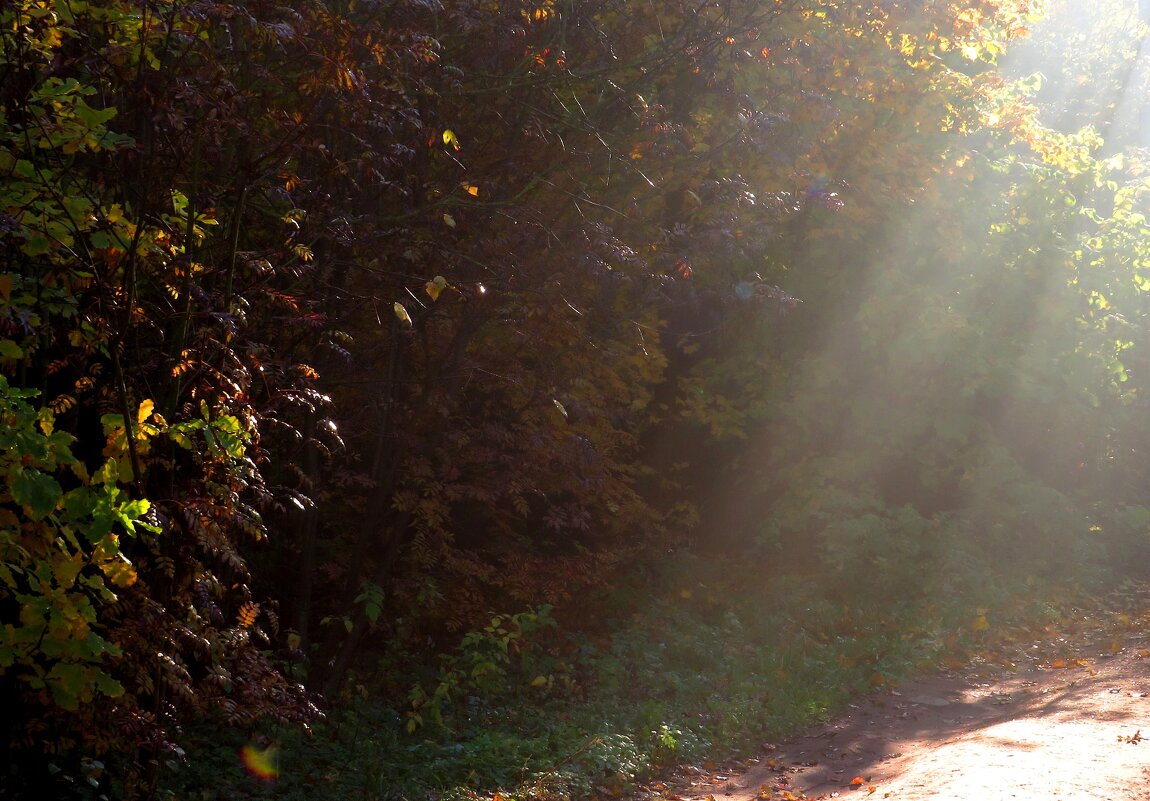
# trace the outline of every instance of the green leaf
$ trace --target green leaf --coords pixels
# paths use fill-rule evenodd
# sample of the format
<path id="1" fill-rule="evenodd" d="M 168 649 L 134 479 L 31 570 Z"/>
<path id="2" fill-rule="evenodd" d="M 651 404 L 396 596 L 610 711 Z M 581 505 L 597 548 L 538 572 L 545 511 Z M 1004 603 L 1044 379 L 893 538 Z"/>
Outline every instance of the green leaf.
<path id="1" fill-rule="evenodd" d="M 65 663 L 57 663 L 45 678 L 55 701 L 60 707 L 69 710 L 75 710 L 79 708 L 80 702 L 88 689 L 88 682 L 87 669 L 78 665 Z"/>
<path id="2" fill-rule="evenodd" d="M 10 489 L 13 500 L 25 507 L 33 520 L 41 520 L 55 509 L 63 495 L 62 486 L 51 476 L 36 470 L 21 470 L 12 481 Z"/>
<path id="3" fill-rule="evenodd" d="M 19 359 L 24 357 L 24 351 L 15 342 L 9 339 L 2 339 L 0 342 L 0 358 L 6 358 Z"/>
<path id="4" fill-rule="evenodd" d="M 116 108 L 112 107 L 106 108 L 102 110 L 93 109 L 81 100 L 77 100 L 72 111 L 80 121 L 89 128 L 96 128 L 103 125 L 114 117 L 118 113 Z"/>

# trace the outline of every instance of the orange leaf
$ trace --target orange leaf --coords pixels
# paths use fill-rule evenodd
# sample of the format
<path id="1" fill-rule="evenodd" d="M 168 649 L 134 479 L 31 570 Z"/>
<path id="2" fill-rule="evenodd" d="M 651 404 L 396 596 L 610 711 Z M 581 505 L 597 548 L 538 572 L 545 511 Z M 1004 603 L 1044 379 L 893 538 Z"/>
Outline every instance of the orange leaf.
<path id="1" fill-rule="evenodd" d="M 855 787 L 861 787 L 865 783 L 865 779 L 861 776 L 855 776 L 850 782 L 850 786 Z"/>

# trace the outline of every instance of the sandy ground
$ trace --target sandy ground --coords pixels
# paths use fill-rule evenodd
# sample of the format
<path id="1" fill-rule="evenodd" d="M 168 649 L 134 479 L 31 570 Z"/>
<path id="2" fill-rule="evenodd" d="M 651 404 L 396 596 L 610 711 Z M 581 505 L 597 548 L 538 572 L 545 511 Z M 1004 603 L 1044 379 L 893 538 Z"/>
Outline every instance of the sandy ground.
<path id="1" fill-rule="evenodd" d="M 973 801 L 1016 799 L 1150 801 L 1150 638 L 1128 636 L 1100 647 L 1076 649 L 1072 657 L 1053 659 L 1022 653 L 1014 669 L 976 665 L 951 675 L 926 678 L 875 694 L 845 715 L 779 746 L 770 746 L 739 775 L 724 776 L 705 771 L 686 779 L 675 794 L 688 801 L 784 801 L 832 798 Z"/>

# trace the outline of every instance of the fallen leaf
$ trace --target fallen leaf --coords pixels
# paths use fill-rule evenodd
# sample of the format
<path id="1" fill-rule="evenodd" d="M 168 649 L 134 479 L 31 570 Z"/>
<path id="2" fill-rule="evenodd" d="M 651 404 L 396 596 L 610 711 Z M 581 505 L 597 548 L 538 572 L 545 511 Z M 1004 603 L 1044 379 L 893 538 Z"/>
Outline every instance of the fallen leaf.
<path id="1" fill-rule="evenodd" d="M 849 784 L 853 787 L 861 787 L 865 783 L 865 779 L 861 776 L 857 776 L 852 778 Z"/>

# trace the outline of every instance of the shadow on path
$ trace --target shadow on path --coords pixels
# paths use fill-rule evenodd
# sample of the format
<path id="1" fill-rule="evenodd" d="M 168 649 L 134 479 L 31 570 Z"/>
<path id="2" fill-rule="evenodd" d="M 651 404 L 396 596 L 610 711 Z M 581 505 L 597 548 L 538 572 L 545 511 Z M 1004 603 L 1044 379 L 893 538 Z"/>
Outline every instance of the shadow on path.
<path id="1" fill-rule="evenodd" d="M 873 696 L 840 717 L 767 753 L 746 773 L 717 785 L 694 786 L 682 793 L 682 798 L 739 801 L 842 797 L 992 801 L 996 799 L 1093 799 L 1150 801 L 1150 655 L 1143 638 L 1129 638 L 1117 654 L 1094 652 L 1066 666 L 1031 665 L 1012 672 L 1002 669 L 982 675 L 929 677 Z"/>

